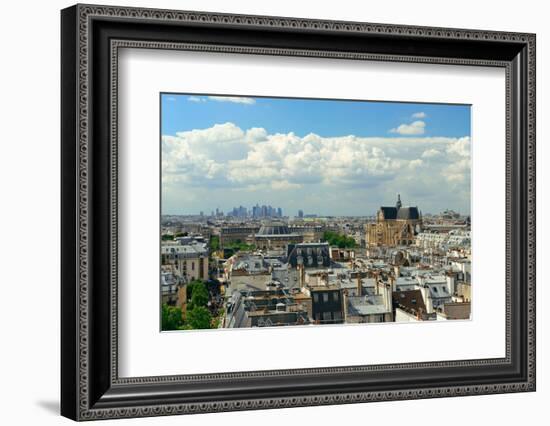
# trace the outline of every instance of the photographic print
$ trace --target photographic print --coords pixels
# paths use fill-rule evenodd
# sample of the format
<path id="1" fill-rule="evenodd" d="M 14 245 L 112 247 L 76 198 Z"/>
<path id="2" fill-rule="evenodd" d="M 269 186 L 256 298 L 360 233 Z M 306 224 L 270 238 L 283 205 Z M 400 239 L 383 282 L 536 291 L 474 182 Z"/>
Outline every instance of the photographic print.
<path id="1" fill-rule="evenodd" d="M 471 105 L 332 99 L 315 99 L 179 93 L 160 93 L 161 136 L 160 329 L 166 331 L 438 321 L 471 319 Z"/>

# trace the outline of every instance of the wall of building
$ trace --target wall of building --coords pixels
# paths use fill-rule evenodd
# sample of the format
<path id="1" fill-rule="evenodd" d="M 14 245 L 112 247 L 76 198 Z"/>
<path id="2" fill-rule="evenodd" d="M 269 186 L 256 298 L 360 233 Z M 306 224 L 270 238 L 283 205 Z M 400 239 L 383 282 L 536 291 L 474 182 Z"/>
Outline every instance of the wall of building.
<path id="1" fill-rule="evenodd" d="M 396 308 L 395 313 L 395 321 L 398 322 L 417 322 L 418 320 L 416 316 L 407 312 L 400 308 Z"/>

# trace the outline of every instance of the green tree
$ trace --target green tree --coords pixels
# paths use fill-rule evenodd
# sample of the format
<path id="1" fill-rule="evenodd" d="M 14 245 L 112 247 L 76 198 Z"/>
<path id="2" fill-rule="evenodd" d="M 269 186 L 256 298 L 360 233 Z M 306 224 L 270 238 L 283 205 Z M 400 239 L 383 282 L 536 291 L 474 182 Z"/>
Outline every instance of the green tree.
<path id="1" fill-rule="evenodd" d="M 180 328 L 183 324 L 182 316 L 182 312 L 180 308 L 174 307 L 166 304 L 162 304 L 162 331 L 176 330 Z"/>
<path id="2" fill-rule="evenodd" d="M 195 307 L 202 307 L 206 306 L 210 298 L 209 292 L 204 282 L 199 280 L 194 280 L 188 286 L 188 290 L 190 285 L 191 287 L 190 294 L 188 291 L 188 296 L 190 299 L 189 308 L 192 309 Z"/>
<path id="3" fill-rule="evenodd" d="M 210 247 L 212 251 L 216 251 L 220 249 L 219 238 L 218 236 L 211 236 L 210 241 Z"/>
<path id="4" fill-rule="evenodd" d="M 191 307 L 202 307 L 206 306 L 209 300 L 209 293 L 205 285 L 203 284 L 204 285 L 196 286 L 194 290 L 191 301 Z"/>
<path id="5" fill-rule="evenodd" d="M 332 246 L 336 246 L 340 248 L 356 248 L 357 244 L 354 238 L 339 234 L 335 232 L 329 231 L 325 231 L 323 235 L 323 240 L 328 242 Z"/>
<path id="6" fill-rule="evenodd" d="M 237 240 L 233 242 L 224 247 L 236 251 L 250 251 L 255 249 L 255 245 L 245 243 L 240 240 Z"/>
<path id="7" fill-rule="evenodd" d="M 195 279 L 188 283 L 186 287 L 187 291 L 187 300 L 190 301 L 192 297 L 193 291 L 195 287 L 195 286 L 199 286 L 203 284 L 203 281 L 199 279 Z"/>
<path id="8" fill-rule="evenodd" d="M 206 307 L 202 306 L 194 306 L 187 314 L 187 325 L 192 329 L 211 329 L 212 316 Z"/>
<path id="9" fill-rule="evenodd" d="M 174 236 L 170 234 L 164 234 L 164 236 L 163 234 L 161 238 L 163 242 L 164 241 L 174 240 Z"/>
<path id="10" fill-rule="evenodd" d="M 222 308 L 218 310 L 217 315 L 213 319 L 212 324 L 213 322 L 213 327 L 211 328 L 219 328 L 220 324 L 225 313 L 225 310 Z"/>

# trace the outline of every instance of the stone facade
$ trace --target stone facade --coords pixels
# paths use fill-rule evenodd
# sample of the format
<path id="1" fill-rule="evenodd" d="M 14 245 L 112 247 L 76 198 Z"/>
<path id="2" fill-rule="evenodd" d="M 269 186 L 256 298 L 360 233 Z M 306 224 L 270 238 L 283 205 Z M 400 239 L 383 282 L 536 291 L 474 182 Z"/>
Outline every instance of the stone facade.
<path id="1" fill-rule="evenodd" d="M 422 217 L 417 207 L 402 207 L 399 194 L 398 199 L 395 207 L 380 207 L 376 217 L 376 222 L 366 225 L 366 239 L 368 246 L 408 246 L 414 244 L 415 236 L 422 228 Z"/>

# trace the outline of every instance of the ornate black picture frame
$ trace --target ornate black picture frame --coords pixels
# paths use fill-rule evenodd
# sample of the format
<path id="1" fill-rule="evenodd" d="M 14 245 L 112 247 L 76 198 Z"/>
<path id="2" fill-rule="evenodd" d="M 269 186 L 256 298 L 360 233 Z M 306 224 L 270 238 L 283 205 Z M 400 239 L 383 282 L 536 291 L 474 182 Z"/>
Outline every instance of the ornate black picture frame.
<path id="1" fill-rule="evenodd" d="M 298 19 L 86 5 L 76 5 L 61 11 L 62 84 L 61 157 L 62 222 L 61 343 L 61 414 L 75 420 L 85 420 L 255 409 L 529 391 L 535 391 L 535 34 Z M 500 67 L 506 70 L 506 162 L 506 354 L 505 358 L 401 364 L 353 366 L 176 376 L 122 378 L 118 377 L 117 329 L 117 52 L 120 47 L 191 50 L 369 60 Z"/>

